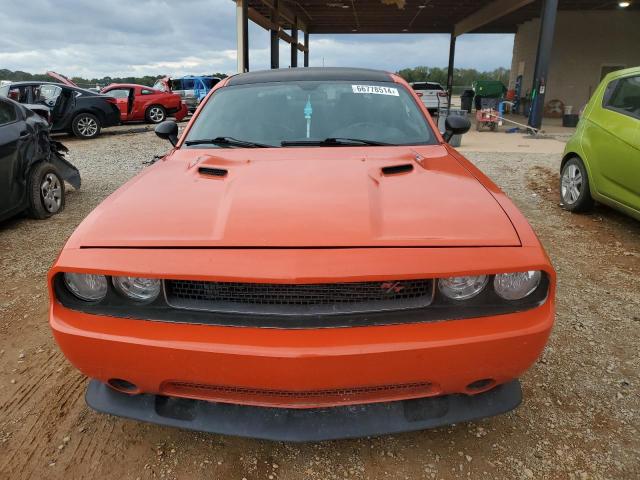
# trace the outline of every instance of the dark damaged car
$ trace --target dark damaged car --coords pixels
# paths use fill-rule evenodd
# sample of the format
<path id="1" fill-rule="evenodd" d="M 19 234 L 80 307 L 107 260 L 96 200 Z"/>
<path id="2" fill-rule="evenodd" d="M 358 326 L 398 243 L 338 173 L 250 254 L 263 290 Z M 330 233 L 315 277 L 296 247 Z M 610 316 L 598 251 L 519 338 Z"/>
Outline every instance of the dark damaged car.
<path id="1" fill-rule="evenodd" d="M 0 97 L 5 97 L 23 104 L 33 104 L 46 106 L 50 110 L 51 116 L 51 131 L 55 133 L 60 132 L 70 133 L 82 139 L 94 138 L 99 135 L 102 128 L 120 125 L 120 111 L 114 98 L 77 87 L 74 83 L 59 74 L 54 78 L 59 79 L 60 83 L 37 81 L 16 82 L 0 87 Z"/>
<path id="2" fill-rule="evenodd" d="M 7 98 L 0 98 L 0 221 L 24 212 L 33 218 L 42 219 L 47 218 L 62 211 L 65 204 L 65 181 L 76 189 L 80 188 L 81 181 L 79 171 L 63 157 L 67 150 L 61 143 L 50 139 L 49 110 L 41 105 L 22 105 Z"/>

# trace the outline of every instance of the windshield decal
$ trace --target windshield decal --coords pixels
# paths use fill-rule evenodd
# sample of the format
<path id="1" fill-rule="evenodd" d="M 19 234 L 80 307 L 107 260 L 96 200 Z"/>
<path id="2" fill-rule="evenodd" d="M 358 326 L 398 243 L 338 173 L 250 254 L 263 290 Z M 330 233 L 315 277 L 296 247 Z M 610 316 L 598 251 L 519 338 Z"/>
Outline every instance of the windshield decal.
<path id="1" fill-rule="evenodd" d="M 382 86 L 362 85 L 352 85 L 353 93 L 364 94 L 374 94 L 395 96 L 399 96 L 398 88 L 386 87 Z"/>
<path id="2" fill-rule="evenodd" d="M 304 116 L 306 120 L 306 138 L 310 138 L 310 134 L 311 120 L 313 111 L 312 106 L 310 100 L 310 96 L 309 94 L 306 104 L 304 108 Z"/>

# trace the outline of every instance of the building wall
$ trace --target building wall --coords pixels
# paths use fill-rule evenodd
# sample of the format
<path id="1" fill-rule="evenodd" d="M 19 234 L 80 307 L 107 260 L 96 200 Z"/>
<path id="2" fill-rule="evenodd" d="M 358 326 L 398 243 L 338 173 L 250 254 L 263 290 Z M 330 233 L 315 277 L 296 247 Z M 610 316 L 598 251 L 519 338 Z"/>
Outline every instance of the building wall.
<path id="1" fill-rule="evenodd" d="M 575 113 L 585 104 L 600 81 L 602 66 L 621 65 L 628 67 L 640 66 L 640 12 L 636 11 L 558 11 L 545 100 L 559 99 L 566 105 L 572 105 Z M 532 88 L 540 20 L 535 19 L 519 26 L 514 42 L 510 84 L 510 88 L 514 88 L 516 77 L 523 68 L 523 79 L 522 94 L 529 92 Z"/>

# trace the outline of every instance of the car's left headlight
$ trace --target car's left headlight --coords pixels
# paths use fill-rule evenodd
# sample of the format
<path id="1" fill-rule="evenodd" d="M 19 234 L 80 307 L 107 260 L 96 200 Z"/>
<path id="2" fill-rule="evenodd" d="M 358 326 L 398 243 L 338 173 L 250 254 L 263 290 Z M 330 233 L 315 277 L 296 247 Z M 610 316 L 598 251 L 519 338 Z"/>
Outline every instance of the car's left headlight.
<path id="1" fill-rule="evenodd" d="M 155 300 L 159 295 L 161 288 L 161 281 L 157 279 L 137 277 L 127 276 L 115 276 L 111 279 L 116 290 L 130 299 L 138 301 L 149 302 Z"/>
<path id="2" fill-rule="evenodd" d="M 478 295 L 484 288 L 488 281 L 488 277 L 485 275 L 480 275 L 478 276 L 464 276 L 443 278 L 438 281 L 438 286 L 442 294 L 453 300 L 468 300 Z"/>
<path id="3" fill-rule="evenodd" d="M 542 276 L 540 271 L 532 271 L 498 274 L 494 276 L 494 290 L 500 297 L 506 300 L 519 300 L 528 296 L 534 292 L 538 286 Z"/>

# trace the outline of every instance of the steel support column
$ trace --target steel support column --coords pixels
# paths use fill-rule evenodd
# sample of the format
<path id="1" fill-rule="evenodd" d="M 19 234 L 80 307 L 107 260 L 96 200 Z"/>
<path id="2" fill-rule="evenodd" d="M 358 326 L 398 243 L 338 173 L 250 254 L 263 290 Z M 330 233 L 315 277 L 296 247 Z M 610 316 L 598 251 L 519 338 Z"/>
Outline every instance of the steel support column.
<path id="1" fill-rule="evenodd" d="M 453 86 L 454 66 L 455 54 L 456 38 L 455 34 L 452 33 L 450 37 L 449 61 L 448 65 L 447 84 L 447 90 L 448 96 L 447 107 L 448 111 L 451 107 L 452 91 Z"/>
<path id="2" fill-rule="evenodd" d="M 304 34 L 304 67 L 309 67 L 309 33 L 305 31 Z"/>
<path id="3" fill-rule="evenodd" d="M 248 0 L 237 0 L 236 16 L 237 24 L 237 69 L 239 73 L 245 72 L 249 71 L 249 56 L 248 23 Z"/>
<path id="4" fill-rule="evenodd" d="M 270 31 L 271 47 L 271 69 L 279 69 L 279 36 L 280 22 L 278 6 L 278 0 L 273 0 L 273 7 L 271 10 L 271 27 Z"/>
<path id="5" fill-rule="evenodd" d="M 528 125 L 533 128 L 538 129 L 541 127 L 543 114 L 548 72 L 553 43 L 558 4 L 558 0 L 543 0 L 540 24 L 539 39 L 534 72 L 534 76 L 532 89 L 531 108 L 528 120 Z"/>
<path id="6" fill-rule="evenodd" d="M 297 18 L 294 18 L 294 22 L 292 26 L 291 33 L 291 55 L 290 68 L 297 68 L 298 58 L 298 31 Z"/>

